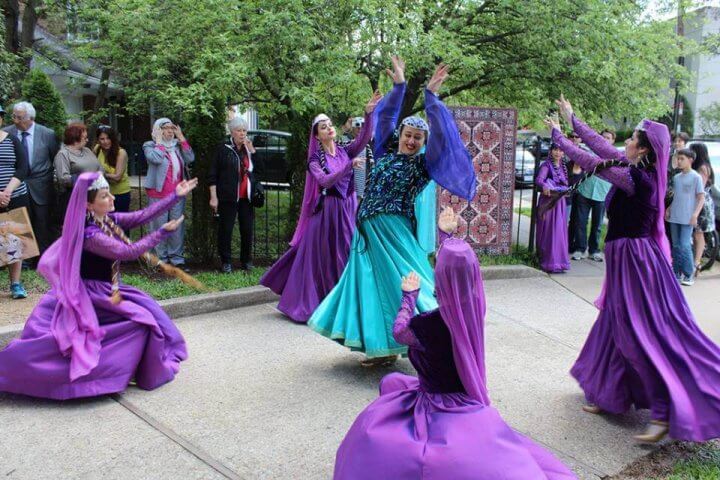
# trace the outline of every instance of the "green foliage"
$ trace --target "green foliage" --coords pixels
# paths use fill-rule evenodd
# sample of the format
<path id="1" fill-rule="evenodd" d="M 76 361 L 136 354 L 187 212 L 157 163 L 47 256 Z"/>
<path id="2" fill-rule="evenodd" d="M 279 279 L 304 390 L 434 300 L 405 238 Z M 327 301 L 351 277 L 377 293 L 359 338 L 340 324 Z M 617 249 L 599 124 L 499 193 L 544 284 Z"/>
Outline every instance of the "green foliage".
<path id="1" fill-rule="evenodd" d="M 720 136 L 720 102 L 715 102 L 700 111 L 700 123 L 705 136 Z"/>
<path id="2" fill-rule="evenodd" d="M 683 112 L 679 120 L 680 130 L 687 133 L 692 137 L 694 133 L 694 115 L 691 106 L 684 95 L 679 95 L 679 101 L 683 103 Z M 673 112 L 671 111 L 658 119 L 658 121 L 667 125 L 671 132 L 673 132 Z"/>
<path id="3" fill-rule="evenodd" d="M 33 69 L 28 72 L 22 84 L 21 91 L 23 100 L 29 101 L 36 108 L 36 122 L 46 126 L 54 130 L 60 139 L 62 138 L 66 124 L 67 118 L 64 105 L 61 96 L 47 75 L 39 69 Z"/>
<path id="4" fill-rule="evenodd" d="M 5 109 L 8 110 L 6 103 L 12 95 L 16 84 L 17 77 L 20 67 L 20 60 L 19 58 L 3 48 L 0 48 L 0 105 L 5 106 Z M 4 23 L 0 23 L 0 38 L 4 38 L 5 34 L 5 27 Z"/>

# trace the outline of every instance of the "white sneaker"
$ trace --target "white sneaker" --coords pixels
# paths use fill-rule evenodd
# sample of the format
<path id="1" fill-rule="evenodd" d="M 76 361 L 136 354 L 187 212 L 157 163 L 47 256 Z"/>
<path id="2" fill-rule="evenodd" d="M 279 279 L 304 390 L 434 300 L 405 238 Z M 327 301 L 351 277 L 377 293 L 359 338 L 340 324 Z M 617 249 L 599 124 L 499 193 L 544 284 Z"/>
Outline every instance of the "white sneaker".
<path id="1" fill-rule="evenodd" d="M 576 251 L 571 255 L 572 260 L 581 260 L 585 258 L 587 258 L 587 253 L 585 252 Z"/>
<path id="2" fill-rule="evenodd" d="M 687 286 L 691 286 L 694 285 L 695 281 L 694 278 L 690 277 L 682 277 L 681 282 L 680 280 L 681 285 Z"/>
<path id="3" fill-rule="evenodd" d="M 603 262 L 604 260 L 603 254 L 600 252 L 596 252 L 591 255 L 592 260 L 598 262 Z"/>

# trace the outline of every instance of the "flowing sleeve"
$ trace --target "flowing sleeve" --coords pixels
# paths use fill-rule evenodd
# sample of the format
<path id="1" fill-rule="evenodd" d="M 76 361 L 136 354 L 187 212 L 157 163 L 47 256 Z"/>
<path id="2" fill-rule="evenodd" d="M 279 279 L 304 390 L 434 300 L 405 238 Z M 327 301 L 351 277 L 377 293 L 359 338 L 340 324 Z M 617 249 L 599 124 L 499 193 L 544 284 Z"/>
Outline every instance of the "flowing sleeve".
<path id="1" fill-rule="evenodd" d="M 603 161 L 597 156 L 576 146 L 557 129 L 555 127 L 552 132 L 552 141 L 560 146 L 567 156 L 584 170 L 591 172 L 595 170 Z M 609 168 L 605 168 L 597 172 L 597 176 L 610 182 L 630 195 L 635 194 L 635 185 L 629 166 L 614 166 Z"/>
<path id="2" fill-rule="evenodd" d="M 420 343 L 410 327 L 410 322 L 414 314 L 417 298 L 420 290 L 416 290 L 411 292 L 403 292 L 400 307 L 393 326 L 393 337 L 395 341 L 401 344 L 416 348 L 421 347 Z"/>
<path id="3" fill-rule="evenodd" d="M 330 173 L 326 173 L 320 165 L 319 160 L 316 156 L 313 156 L 308 165 L 310 174 L 312 175 L 323 188 L 330 188 L 345 176 L 349 174 L 352 170 L 352 162 L 348 160 L 343 169 Z"/>
<path id="4" fill-rule="evenodd" d="M 430 133 L 425 155 L 425 166 L 431 178 L 444 188 L 452 193 L 469 201 L 475 196 L 476 188 L 476 178 L 472 159 L 461 138 L 456 124 L 450 112 L 435 94 L 425 89 L 425 107 L 430 126 Z"/>
<path id="5" fill-rule="evenodd" d="M 538 187 L 551 189 L 553 187 L 550 182 L 548 177 L 549 175 L 549 168 L 545 161 L 540 165 L 535 181 L 535 183 Z"/>
<path id="6" fill-rule="evenodd" d="M 171 207 L 181 199 L 175 192 L 142 210 L 127 213 L 121 212 L 112 213 L 111 215 L 117 224 L 124 229 L 128 230 L 147 223 Z"/>
<path id="7" fill-rule="evenodd" d="M 621 151 L 616 148 L 612 145 L 603 137 L 579 119 L 573 113 L 572 121 L 573 129 L 580 137 L 585 145 L 593 151 L 596 155 L 605 160 L 610 160 L 623 159 L 624 157 Z"/>
<path id="8" fill-rule="evenodd" d="M 447 240 L 453 237 L 451 233 L 448 233 L 444 231 L 438 227 L 437 231 L 438 233 L 439 245 L 441 245 Z"/>
<path id="9" fill-rule="evenodd" d="M 345 149 L 350 159 L 353 159 L 359 155 L 362 150 L 366 147 L 371 138 L 373 129 L 373 115 L 365 113 L 365 120 L 361 129 L 358 135 Z"/>
<path id="10" fill-rule="evenodd" d="M 374 118 L 375 132 L 374 136 L 375 142 L 375 150 L 373 153 L 375 158 L 379 158 L 385 154 L 388 142 L 391 140 L 398 121 L 402 106 L 402 102 L 405 94 L 406 85 L 404 82 L 400 84 L 394 84 L 392 90 L 386 95 L 381 100 L 376 107 L 374 114 Z"/>
<path id="11" fill-rule="evenodd" d="M 128 261 L 137 259 L 146 252 L 170 236 L 173 233 L 162 229 L 158 230 L 129 245 L 116 238 L 105 234 L 98 228 L 94 226 L 90 226 L 86 230 L 85 238 L 83 246 L 84 249 L 99 256 L 112 260 Z"/>

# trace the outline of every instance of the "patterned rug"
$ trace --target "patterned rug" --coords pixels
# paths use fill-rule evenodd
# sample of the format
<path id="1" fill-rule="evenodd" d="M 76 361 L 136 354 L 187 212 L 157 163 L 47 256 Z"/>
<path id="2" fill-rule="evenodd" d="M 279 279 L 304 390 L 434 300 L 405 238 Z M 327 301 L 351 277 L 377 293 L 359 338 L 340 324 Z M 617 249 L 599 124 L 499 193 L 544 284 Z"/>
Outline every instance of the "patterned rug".
<path id="1" fill-rule="evenodd" d="M 460 224 L 456 236 L 465 239 L 477 253 L 493 255 L 509 254 L 511 246 L 513 191 L 514 193 L 514 164 L 517 123 L 517 111 L 513 109 L 501 109 L 470 107 L 452 107 L 451 110 L 466 146 L 473 158 L 477 181 L 477 193 L 472 202 L 468 202 L 441 188 L 438 189 L 438 212 L 450 204 L 460 216 Z"/>

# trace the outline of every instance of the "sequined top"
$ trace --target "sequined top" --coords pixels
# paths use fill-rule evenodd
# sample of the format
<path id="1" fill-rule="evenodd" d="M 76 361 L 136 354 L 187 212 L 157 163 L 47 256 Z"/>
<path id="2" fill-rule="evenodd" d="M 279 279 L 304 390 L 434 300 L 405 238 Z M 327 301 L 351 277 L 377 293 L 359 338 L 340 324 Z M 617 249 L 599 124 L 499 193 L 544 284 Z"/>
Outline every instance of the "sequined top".
<path id="1" fill-rule="evenodd" d="M 414 204 L 416 196 L 430 182 L 430 177 L 425 167 L 425 158 L 424 154 L 412 156 L 394 153 L 389 153 L 376 161 L 375 165 L 370 174 L 364 198 L 361 204 L 358 215 L 358 222 L 379 214 L 390 214 L 401 215 L 414 220 Z"/>

